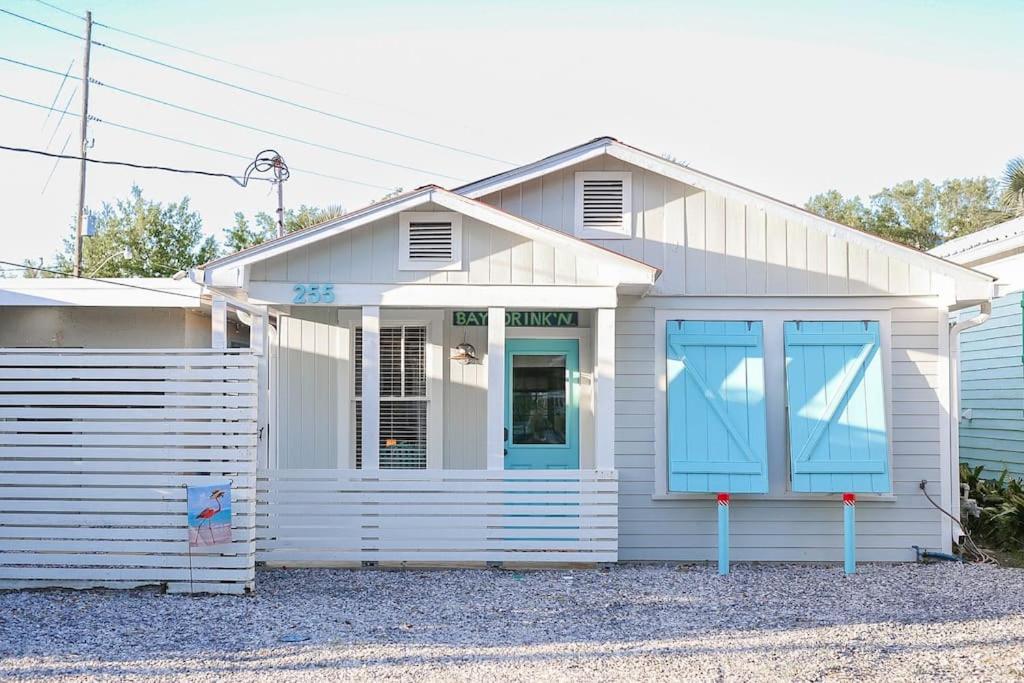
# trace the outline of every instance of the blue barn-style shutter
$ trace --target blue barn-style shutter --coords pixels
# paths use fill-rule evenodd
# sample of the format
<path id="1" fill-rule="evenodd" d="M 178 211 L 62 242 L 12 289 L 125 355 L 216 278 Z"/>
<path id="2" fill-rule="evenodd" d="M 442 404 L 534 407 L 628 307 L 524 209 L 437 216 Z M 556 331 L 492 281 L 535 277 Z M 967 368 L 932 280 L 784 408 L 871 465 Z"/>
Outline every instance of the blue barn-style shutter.
<path id="1" fill-rule="evenodd" d="M 840 322 L 787 322 L 784 327 L 786 358 L 787 397 L 792 483 L 793 490 L 804 492 L 886 493 L 891 491 L 882 362 L 878 321 Z"/>
<path id="2" fill-rule="evenodd" d="M 681 492 L 763 493 L 768 491 L 762 322 L 728 321 L 668 321 L 667 326 L 667 405 L 669 491 Z"/>

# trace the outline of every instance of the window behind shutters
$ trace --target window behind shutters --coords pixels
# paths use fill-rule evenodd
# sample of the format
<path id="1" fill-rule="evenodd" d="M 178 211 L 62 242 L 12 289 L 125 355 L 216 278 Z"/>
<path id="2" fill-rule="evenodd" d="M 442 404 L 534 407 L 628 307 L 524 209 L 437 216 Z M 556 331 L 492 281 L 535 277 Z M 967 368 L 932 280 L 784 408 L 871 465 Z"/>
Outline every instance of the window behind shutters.
<path id="1" fill-rule="evenodd" d="M 427 461 L 427 421 L 428 407 L 426 365 L 427 327 L 420 325 L 382 327 L 380 331 L 380 468 L 385 469 L 408 468 L 425 468 Z M 356 468 L 362 467 L 362 329 L 357 327 L 354 336 L 354 399 Z"/>
<path id="2" fill-rule="evenodd" d="M 877 321 L 785 322 L 786 378 L 792 485 L 794 491 L 819 492 L 885 493 L 890 491 L 888 442 L 879 325 Z"/>
<path id="3" fill-rule="evenodd" d="M 767 493 L 767 448 L 762 330 L 761 321 L 667 321 L 666 347 L 669 491 L 686 492 Z"/>

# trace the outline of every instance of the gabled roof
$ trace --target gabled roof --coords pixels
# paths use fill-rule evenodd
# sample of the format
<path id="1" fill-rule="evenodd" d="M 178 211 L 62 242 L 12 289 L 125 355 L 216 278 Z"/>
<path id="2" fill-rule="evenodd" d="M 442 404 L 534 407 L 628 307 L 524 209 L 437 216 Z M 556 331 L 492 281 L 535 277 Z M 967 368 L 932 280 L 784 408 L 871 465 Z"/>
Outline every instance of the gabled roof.
<path id="1" fill-rule="evenodd" d="M 616 272 L 623 276 L 622 284 L 652 284 L 660 273 L 660 269 L 572 236 L 550 227 L 527 220 L 481 202 L 434 185 L 428 185 L 379 203 L 373 204 L 335 219 L 284 236 L 209 262 L 193 272 L 193 278 L 207 284 L 213 283 L 212 274 L 219 270 L 234 270 L 360 227 L 385 217 L 420 207 L 427 204 L 434 204 L 526 238 L 576 252 L 581 257 L 616 266 Z M 201 271 L 202 279 L 197 278 Z"/>
<path id="2" fill-rule="evenodd" d="M 929 251 L 930 254 L 958 263 L 970 263 L 992 258 L 1002 253 L 1018 250 L 1024 247 L 1024 217 L 1019 217 L 949 241 Z"/>
<path id="3" fill-rule="evenodd" d="M 453 191 L 472 198 L 478 198 L 602 155 L 608 155 L 630 164 L 692 186 L 742 201 L 807 224 L 832 236 L 861 245 L 868 249 L 882 251 L 933 272 L 938 272 L 953 278 L 989 282 L 995 279 L 986 274 L 864 231 L 824 218 L 801 207 L 783 201 L 626 144 L 606 135 L 523 166 L 457 187 Z"/>

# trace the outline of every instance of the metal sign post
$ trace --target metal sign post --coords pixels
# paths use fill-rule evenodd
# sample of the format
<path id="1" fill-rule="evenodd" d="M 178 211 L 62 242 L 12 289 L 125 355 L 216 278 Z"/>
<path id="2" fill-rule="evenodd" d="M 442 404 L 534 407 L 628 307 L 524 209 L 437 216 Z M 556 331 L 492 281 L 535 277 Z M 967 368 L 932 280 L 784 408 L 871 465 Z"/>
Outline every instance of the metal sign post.
<path id="1" fill-rule="evenodd" d="M 847 575 L 855 574 L 856 569 L 855 518 L 855 512 L 856 496 L 852 493 L 844 493 L 843 498 L 844 520 L 844 570 Z"/>
<path id="2" fill-rule="evenodd" d="M 718 573 L 723 576 L 729 574 L 729 514 L 730 494 L 726 493 L 719 493 L 717 497 L 718 519 Z"/>

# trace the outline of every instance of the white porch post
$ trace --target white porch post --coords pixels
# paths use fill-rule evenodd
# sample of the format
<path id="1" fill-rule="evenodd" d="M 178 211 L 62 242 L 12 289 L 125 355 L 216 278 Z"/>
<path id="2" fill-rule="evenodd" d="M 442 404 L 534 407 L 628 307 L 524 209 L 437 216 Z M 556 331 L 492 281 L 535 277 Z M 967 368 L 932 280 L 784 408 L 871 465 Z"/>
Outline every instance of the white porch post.
<path id="1" fill-rule="evenodd" d="M 594 421 L 595 469 L 601 471 L 611 471 L 615 469 L 615 308 L 601 308 L 596 310 L 595 377 Z"/>
<path id="2" fill-rule="evenodd" d="M 505 307 L 489 307 L 488 312 L 487 391 L 486 440 L 487 470 L 503 470 L 505 441 L 504 437 L 505 367 Z"/>
<path id="3" fill-rule="evenodd" d="M 211 311 L 211 347 L 215 349 L 227 349 L 227 303 L 223 296 L 214 294 L 212 298 Z"/>
<path id="4" fill-rule="evenodd" d="M 362 330 L 362 395 L 361 440 L 362 470 L 379 470 L 380 380 L 379 368 L 380 346 L 380 306 L 363 306 L 361 326 Z"/>
<path id="5" fill-rule="evenodd" d="M 270 464 L 269 452 L 269 335 L 268 313 L 265 308 L 261 313 L 253 313 L 250 329 L 250 347 L 253 353 L 257 358 L 257 429 L 259 434 L 257 449 L 257 463 L 259 467 L 268 468 Z"/>

